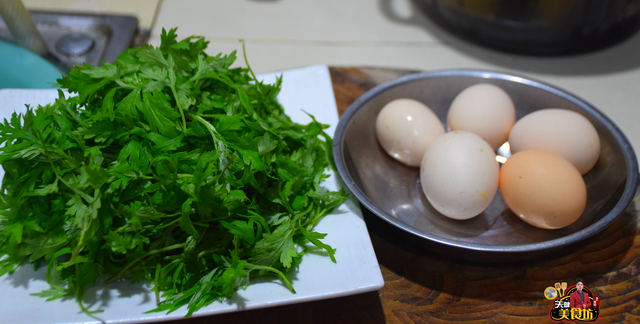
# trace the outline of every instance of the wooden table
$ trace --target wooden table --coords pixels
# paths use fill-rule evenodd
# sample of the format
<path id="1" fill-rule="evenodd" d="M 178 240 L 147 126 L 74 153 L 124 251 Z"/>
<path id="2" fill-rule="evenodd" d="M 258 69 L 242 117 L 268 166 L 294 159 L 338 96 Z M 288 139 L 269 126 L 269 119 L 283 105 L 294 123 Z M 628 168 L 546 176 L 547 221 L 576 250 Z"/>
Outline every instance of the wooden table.
<path id="1" fill-rule="evenodd" d="M 596 323 L 640 323 L 640 219 L 639 214 L 640 199 L 637 193 L 634 201 L 624 214 L 607 229 L 591 238 L 538 259 L 513 263 L 487 264 L 468 262 L 437 254 L 417 245 L 398 230 L 364 209 L 364 216 L 386 285 L 380 291 L 321 301 L 167 322 L 174 324 L 236 323 L 447 323 L 455 322 L 474 323 L 552 323 L 548 313 L 554 304 L 542 295 L 545 288 L 564 281 L 571 286 L 579 276 L 601 301 L 600 316 Z M 359 96 L 376 85 L 413 72 L 372 68 L 330 68 L 338 109 L 341 114 Z"/>

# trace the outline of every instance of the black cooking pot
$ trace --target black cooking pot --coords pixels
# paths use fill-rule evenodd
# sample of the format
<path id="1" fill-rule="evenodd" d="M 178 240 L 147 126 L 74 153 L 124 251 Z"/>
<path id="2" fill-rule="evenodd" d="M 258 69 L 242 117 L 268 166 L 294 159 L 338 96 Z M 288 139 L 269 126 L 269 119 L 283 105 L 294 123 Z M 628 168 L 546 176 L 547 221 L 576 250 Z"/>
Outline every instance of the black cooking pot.
<path id="1" fill-rule="evenodd" d="M 470 41 L 497 49 L 526 54 L 543 55 L 573 54 L 602 48 L 618 42 L 628 37 L 640 29 L 640 0 L 414 0 L 417 5 L 433 20 L 446 29 Z"/>

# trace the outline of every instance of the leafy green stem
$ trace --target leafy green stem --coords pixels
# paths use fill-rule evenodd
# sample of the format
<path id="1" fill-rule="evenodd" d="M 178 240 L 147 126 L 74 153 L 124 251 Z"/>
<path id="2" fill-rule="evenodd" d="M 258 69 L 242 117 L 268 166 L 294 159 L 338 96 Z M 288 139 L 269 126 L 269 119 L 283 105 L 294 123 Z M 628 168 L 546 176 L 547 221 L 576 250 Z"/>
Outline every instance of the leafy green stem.
<path id="1" fill-rule="evenodd" d="M 285 285 L 291 292 L 296 293 L 291 283 L 285 275 L 279 270 L 275 268 L 266 266 L 257 265 L 249 263 L 245 263 L 245 268 L 247 268 L 251 270 L 263 270 L 272 272 L 276 273 L 281 280 L 282 280 Z"/>
<path id="2" fill-rule="evenodd" d="M 191 118 L 196 120 L 202 124 L 209 132 L 213 140 L 215 146 L 217 150 L 221 152 L 220 159 L 220 168 L 224 168 L 223 166 L 227 164 L 226 157 L 226 147 L 223 141 L 219 137 L 221 136 L 217 132 L 214 126 L 203 118 L 197 115 L 191 114 L 190 115 Z"/>
<path id="3" fill-rule="evenodd" d="M 158 225 L 156 228 L 156 229 L 160 229 L 165 228 L 173 224 L 174 224 L 180 220 L 180 218 L 177 218 L 172 221 L 166 224 L 162 225 Z"/>
<path id="4" fill-rule="evenodd" d="M 224 114 L 208 114 L 199 113 L 195 114 L 195 115 L 203 117 L 214 118 L 220 119 L 221 118 L 237 118 L 239 119 L 243 117 L 239 116 L 231 116 Z"/>
<path id="5" fill-rule="evenodd" d="M 89 315 L 90 315 L 103 312 L 103 310 L 90 311 L 84 307 L 82 303 L 82 299 L 84 291 L 84 287 L 81 287 L 80 280 L 81 276 L 79 267 L 79 263 L 75 265 L 76 279 L 76 299 L 78 304 L 82 311 L 83 312 Z"/>
<path id="6" fill-rule="evenodd" d="M 216 178 L 216 180 L 215 182 L 217 183 L 219 179 L 227 170 L 232 163 L 236 156 L 235 153 L 228 162 L 220 173 Z"/>
<path id="7" fill-rule="evenodd" d="M 156 301 L 157 306 L 160 302 L 160 294 L 159 296 L 160 290 L 160 282 L 161 264 L 157 263 L 155 268 L 154 285 L 154 289 Z"/>
<path id="8" fill-rule="evenodd" d="M 203 125 L 209 132 L 213 139 L 214 143 L 221 142 L 221 141 L 218 137 L 219 135 L 213 125 L 200 116 L 195 114 L 190 114 L 191 118 L 195 119 Z"/>
<path id="9" fill-rule="evenodd" d="M 146 253 L 142 256 L 132 261 L 128 264 L 116 275 L 108 279 L 103 283 L 107 284 L 113 282 L 123 277 L 128 271 L 131 267 L 143 259 L 151 255 L 169 251 L 181 248 L 183 248 L 188 244 L 183 243 L 181 244 L 177 244 L 169 246 L 163 248 L 150 251 Z"/>
<path id="10" fill-rule="evenodd" d="M 244 39 L 241 39 L 240 42 L 242 43 L 243 55 L 245 62 L 250 73 L 255 81 L 257 82 L 257 79 L 248 62 L 246 52 Z"/>
<path id="11" fill-rule="evenodd" d="M 183 127 L 183 131 L 185 131 L 187 130 L 186 121 L 184 113 L 184 110 L 181 104 L 175 88 L 175 84 L 172 83 L 170 86 L 171 89 L 175 99 L 179 111 L 181 115 L 182 123 Z"/>

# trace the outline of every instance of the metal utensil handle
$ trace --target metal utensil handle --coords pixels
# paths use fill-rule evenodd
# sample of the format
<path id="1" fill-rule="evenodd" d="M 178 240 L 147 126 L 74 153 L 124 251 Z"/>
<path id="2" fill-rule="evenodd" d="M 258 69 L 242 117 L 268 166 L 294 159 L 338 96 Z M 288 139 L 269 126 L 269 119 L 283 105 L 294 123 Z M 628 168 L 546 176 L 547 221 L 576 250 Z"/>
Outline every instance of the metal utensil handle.
<path id="1" fill-rule="evenodd" d="M 21 0 L 0 0 L 0 15 L 6 23 L 7 27 L 13 36 L 15 41 L 18 45 L 27 49 L 37 54 L 42 56 L 48 53 L 48 47 L 38 31 L 34 22 Z"/>

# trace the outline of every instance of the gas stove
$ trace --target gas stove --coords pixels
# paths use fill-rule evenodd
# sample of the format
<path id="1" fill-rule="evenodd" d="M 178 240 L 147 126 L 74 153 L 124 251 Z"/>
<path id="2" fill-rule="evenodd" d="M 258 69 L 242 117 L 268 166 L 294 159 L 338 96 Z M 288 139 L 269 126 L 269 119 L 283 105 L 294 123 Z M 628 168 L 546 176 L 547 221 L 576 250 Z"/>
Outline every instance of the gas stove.
<path id="1" fill-rule="evenodd" d="M 30 12 L 38 30 L 48 45 L 50 54 L 69 67 L 85 63 L 96 66 L 103 62 L 113 62 L 125 49 L 146 43 L 149 33 L 138 29 L 138 19 L 132 16 L 114 15 L 104 15 L 31 11 Z M 11 42 L 13 38 L 4 22 L 0 17 L 0 39 Z"/>

